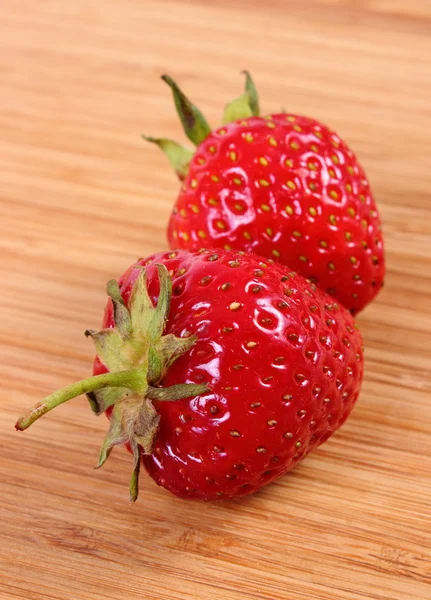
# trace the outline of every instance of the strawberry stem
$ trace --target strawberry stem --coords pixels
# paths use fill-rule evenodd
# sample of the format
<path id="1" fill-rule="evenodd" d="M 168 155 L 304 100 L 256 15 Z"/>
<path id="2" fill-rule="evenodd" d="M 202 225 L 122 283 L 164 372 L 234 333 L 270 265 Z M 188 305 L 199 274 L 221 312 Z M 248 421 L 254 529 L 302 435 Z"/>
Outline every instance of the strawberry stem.
<path id="1" fill-rule="evenodd" d="M 19 418 L 15 425 L 16 429 L 22 431 L 26 429 L 42 416 L 70 399 L 108 387 L 124 387 L 139 393 L 145 393 L 148 387 L 145 370 L 141 369 L 131 369 L 131 370 L 102 374 L 79 381 L 64 387 L 46 397 L 25 413 Z"/>

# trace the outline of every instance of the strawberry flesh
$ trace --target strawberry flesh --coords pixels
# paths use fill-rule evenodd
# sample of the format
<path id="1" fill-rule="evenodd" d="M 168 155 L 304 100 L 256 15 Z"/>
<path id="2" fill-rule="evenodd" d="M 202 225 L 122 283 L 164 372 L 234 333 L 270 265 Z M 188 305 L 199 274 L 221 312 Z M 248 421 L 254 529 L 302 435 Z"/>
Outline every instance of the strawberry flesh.
<path id="1" fill-rule="evenodd" d="M 204 247 L 219 247 L 251 251 L 287 265 L 312 281 L 339 301 L 354 314 L 364 308 L 375 296 L 383 285 L 384 269 L 383 243 L 379 217 L 367 177 L 353 152 L 334 132 L 315 120 L 292 114 L 277 114 L 266 118 L 253 117 L 227 124 L 211 133 L 198 147 L 189 167 L 169 223 L 168 238 L 171 246 L 194 250 Z"/>
<path id="2" fill-rule="evenodd" d="M 304 456 L 329 438 L 348 416 L 358 396 L 363 372 L 362 340 L 350 314 L 331 298 L 282 266 L 255 256 L 223 251 L 207 251 L 192 253 L 179 251 L 158 253 L 136 264 L 147 268 L 150 295 L 154 301 L 158 294 L 157 264 L 165 265 L 172 275 L 173 293 L 166 331 L 181 337 L 196 333 L 198 340 L 194 347 L 175 362 L 162 383 L 166 386 L 178 383 L 207 383 L 212 392 L 188 400 L 154 403 L 161 419 L 152 455 L 142 457 L 145 468 L 156 482 L 178 496 L 208 500 L 240 496 L 251 493 L 292 469 Z M 121 292 L 126 304 L 139 270 L 133 265 L 120 280 Z M 112 303 L 108 302 L 103 327 L 113 327 Z M 95 374 L 106 372 L 104 366 L 96 359 Z"/>

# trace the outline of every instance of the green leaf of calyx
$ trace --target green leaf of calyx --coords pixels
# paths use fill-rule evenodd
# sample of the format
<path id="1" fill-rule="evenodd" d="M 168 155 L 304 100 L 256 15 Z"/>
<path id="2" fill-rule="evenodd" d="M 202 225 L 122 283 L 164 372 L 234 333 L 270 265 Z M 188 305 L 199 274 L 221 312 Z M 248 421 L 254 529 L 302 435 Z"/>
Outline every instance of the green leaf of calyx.
<path id="1" fill-rule="evenodd" d="M 137 443 L 132 447 L 133 459 L 133 469 L 129 489 L 130 502 L 133 503 L 137 500 L 139 493 L 139 478 L 141 463 L 141 456 L 140 449 Z"/>
<path id="2" fill-rule="evenodd" d="M 226 106 L 224 112 L 222 122 L 226 124 L 253 116 L 253 113 L 250 105 L 250 101 L 249 94 L 246 92 L 234 100 Z"/>
<path id="3" fill-rule="evenodd" d="M 209 392 L 209 388 L 207 384 L 178 384 L 170 386 L 158 388 L 149 386 L 147 394 L 147 398 L 152 400 L 167 401 L 175 401 L 204 394 Z"/>
<path id="4" fill-rule="evenodd" d="M 180 180 L 182 180 L 187 176 L 189 168 L 189 164 L 195 152 L 174 141 L 166 138 L 158 138 L 142 135 L 142 138 L 147 141 L 155 144 L 160 148 L 167 158 Z"/>
<path id="5" fill-rule="evenodd" d="M 191 349 L 197 341 L 197 336 L 193 335 L 185 338 L 179 338 L 172 334 L 168 334 L 161 338 L 157 347 L 157 351 L 159 352 L 165 370 L 162 374 L 162 378 L 166 373 L 165 373 L 175 361 L 180 356 Z"/>
<path id="6" fill-rule="evenodd" d="M 145 400 L 140 396 L 137 395 L 127 399 L 122 399 L 115 404 L 113 410 L 110 423 L 110 427 L 102 445 L 97 466 L 98 469 L 104 464 L 115 445 L 122 445 L 127 442 L 133 447 L 139 445 L 142 447 L 144 454 L 151 454 L 154 440 L 157 433 L 160 417 L 154 408 L 150 400 Z"/>
<path id="7" fill-rule="evenodd" d="M 132 324 L 132 329 L 135 336 L 140 339 L 147 339 L 148 335 L 147 334 L 150 322 L 153 317 L 154 306 L 149 296 L 147 286 L 147 276 L 146 269 L 139 266 L 135 269 L 139 272 L 132 288 L 129 300 L 129 308 Z"/>
<path id="8" fill-rule="evenodd" d="M 127 397 L 133 393 L 131 390 L 121 387 L 116 387 L 114 388 L 103 388 L 86 394 L 88 401 L 93 412 L 97 415 L 99 415 L 106 411 L 109 407 L 115 404 L 119 400 Z"/>
<path id="9" fill-rule="evenodd" d="M 158 300 L 148 327 L 147 337 L 152 344 L 159 340 L 162 336 L 169 314 L 172 291 L 172 283 L 168 272 L 165 266 L 158 264 L 156 265 L 158 272 L 160 286 L 160 290 Z"/>
<path id="10" fill-rule="evenodd" d="M 249 102 L 252 112 L 253 116 L 260 116 L 259 98 L 258 93 L 253 80 L 250 74 L 246 69 L 241 72 L 246 76 L 245 90 L 249 97 Z"/>
<path id="11" fill-rule="evenodd" d="M 91 337 L 94 343 L 97 355 L 110 372 L 121 370 L 125 370 L 138 363 L 138 359 L 142 356 L 142 349 L 129 339 L 124 339 L 116 328 L 110 328 L 98 331 L 88 330 L 84 333 L 87 337 Z"/>
<path id="12" fill-rule="evenodd" d="M 171 88 L 173 94 L 175 105 L 186 135 L 196 146 L 205 140 L 211 132 L 211 129 L 205 118 L 201 112 L 184 94 L 173 79 L 167 75 L 163 75 L 162 78 Z"/>
<path id="13" fill-rule="evenodd" d="M 122 337 L 127 337 L 131 335 L 132 331 L 132 325 L 129 312 L 121 295 L 120 289 L 117 281 L 115 279 L 108 281 L 106 290 L 108 295 L 112 300 L 114 312 L 114 319 L 116 326 Z"/>

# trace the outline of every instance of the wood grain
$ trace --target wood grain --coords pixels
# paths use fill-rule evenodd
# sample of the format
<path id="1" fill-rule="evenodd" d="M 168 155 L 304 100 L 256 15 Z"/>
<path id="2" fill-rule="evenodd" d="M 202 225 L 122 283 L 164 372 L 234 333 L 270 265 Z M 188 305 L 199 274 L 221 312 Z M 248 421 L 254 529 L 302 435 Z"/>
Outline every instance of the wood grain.
<path id="1" fill-rule="evenodd" d="M 2 450 L 0 464 L 0 596 L 2 600 L 365 600 L 430 599 L 430 478 L 431 252 L 430 201 L 431 179 L 431 5 L 428 0 L 225 1 L 3 0 L 0 4 L 0 225 L 2 300 L 0 375 L 3 389 L 0 412 Z M 12 431 L 17 413 L 54 389 L 89 373 L 93 350 L 81 331 L 100 322 L 106 279 L 120 274 L 135 258 L 165 247 L 164 226 L 178 186 L 160 154 L 140 141 L 140 132 L 181 137 L 171 98 L 159 75 L 167 71 L 178 79 L 215 125 L 227 100 L 237 95 L 243 83 L 238 74 L 245 66 L 254 73 L 266 112 L 284 107 L 327 121 L 354 146 L 372 181 L 384 221 L 388 266 L 385 292 L 359 318 L 366 345 L 366 375 L 361 399 L 345 428 L 289 476 L 248 499 L 232 503 L 202 504 L 177 500 L 147 479 L 139 504 L 129 506 L 126 499 L 131 459 L 120 449 L 101 471 L 92 471 L 106 423 L 92 417 L 82 398 L 61 408 L 23 435 Z"/>

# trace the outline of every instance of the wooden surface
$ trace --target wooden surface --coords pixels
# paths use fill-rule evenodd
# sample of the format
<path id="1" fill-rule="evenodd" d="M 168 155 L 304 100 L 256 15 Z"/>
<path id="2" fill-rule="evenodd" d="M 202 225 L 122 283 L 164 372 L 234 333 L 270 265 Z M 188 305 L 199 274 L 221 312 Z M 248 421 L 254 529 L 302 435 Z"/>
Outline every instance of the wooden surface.
<path id="1" fill-rule="evenodd" d="M 431 211 L 431 2 L 424 0 L 302 1 L 268 0 L 264 2 L 117 0 L 0 0 L 0 189 L 2 313 L 1 323 L 0 600 L 398 600 L 430 598 L 430 487 Z M 169 91 L 158 76 L 165 71 L 176 77 L 216 125 L 225 102 L 238 94 L 243 84 L 238 72 L 246 66 L 256 78 L 266 112 L 287 108 L 327 121 L 349 141 L 369 174 L 381 210 L 386 238 L 388 273 L 385 291 L 359 318 L 366 345 L 366 374 L 361 399 L 345 427 L 289 476 L 246 500 L 207 505 L 175 499 L 144 476 L 140 501 L 131 507 L 126 500 L 131 458 L 120 448 L 101 471 L 92 471 L 107 422 L 93 417 L 84 399 L 71 402 L 20 435 L 12 429 L 18 413 L 49 392 L 90 372 L 93 350 L 82 330 L 100 325 L 105 281 L 120 274 L 135 258 L 165 247 L 164 226 L 178 186 L 161 154 L 140 140 L 140 132 L 181 136 Z"/>

